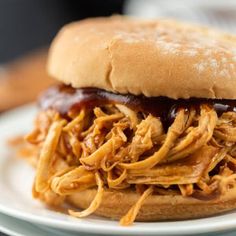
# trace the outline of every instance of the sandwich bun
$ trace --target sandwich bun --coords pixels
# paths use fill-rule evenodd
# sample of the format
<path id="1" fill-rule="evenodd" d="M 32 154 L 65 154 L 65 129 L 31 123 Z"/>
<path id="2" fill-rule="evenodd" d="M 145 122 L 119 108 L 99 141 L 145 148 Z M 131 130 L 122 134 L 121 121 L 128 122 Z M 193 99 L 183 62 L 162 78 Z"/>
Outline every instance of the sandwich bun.
<path id="1" fill-rule="evenodd" d="M 196 218 L 209 216 L 231 210 L 236 208 L 236 189 L 229 189 L 227 193 L 211 200 L 200 200 L 190 197 L 184 197 L 180 195 L 150 195 L 144 202 L 136 218 L 137 221 L 146 221 L 169 220 L 176 220 Z M 134 191 L 122 190 L 117 191 L 115 190 L 106 190 L 104 193 L 101 204 L 94 214 L 114 219 L 119 219 L 126 214 L 133 205 L 137 202 L 140 197 L 141 196 Z M 84 209 L 88 208 L 95 196 L 97 191 L 96 189 L 89 189 L 84 191 L 68 196 L 67 201 L 76 207 Z"/>
<path id="2" fill-rule="evenodd" d="M 65 84 L 71 84 L 74 88 L 93 87 L 124 94 L 129 93 L 136 95 L 144 94 L 146 96 L 164 96 L 176 99 L 193 97 L 227 99 L 236 99 L 236 37 L 222 32 L 204 27 L 182 23 L 174 20 L 143 20 L 117 16 L 107 18 L 95 18 L 72 23 L 63 27 L 53 42 L 49 52 L 48 73 Z"/>
<path id="3" fill-rule="evenodd" d="M 63 27 L 53 42 L 49 52 L 48 68 L 49 74 L 65 84 L 71 85 L 75 88 L 92 87 L 123 94 L 144 95 L 148 97 L 154 97 L 163 96 L 176 99 L 181 98 L 187 99 L 192 97 L 218 99 L 236 99 L 236 37 L 216 30 L 204 27 L 182 23 L 172 20 L 141 20 L 124 17 L 117 16 L 108 18 L 95 18 L 72 23 Z M 233 188 L 213 199 L 201 200 L 191 197 L 186 197 L 179 195 L 163 195 L 153 194 L 145 200 L 136 218 L 139 221 L 174 220 L 204 217 L 223 212 L 236 208 L 236 190 Z M 105 189 L 101 204 L 94 214 L 111 218 L 118 219 L 125 215 L 129 210 L 140 198 L 139 194 L 131 190 L 117 190 Z M 78 193 L 67 196 L 67 201 L 77 207 L 87 209 L 97 193 L 97 189 L 89 189 Z"/>

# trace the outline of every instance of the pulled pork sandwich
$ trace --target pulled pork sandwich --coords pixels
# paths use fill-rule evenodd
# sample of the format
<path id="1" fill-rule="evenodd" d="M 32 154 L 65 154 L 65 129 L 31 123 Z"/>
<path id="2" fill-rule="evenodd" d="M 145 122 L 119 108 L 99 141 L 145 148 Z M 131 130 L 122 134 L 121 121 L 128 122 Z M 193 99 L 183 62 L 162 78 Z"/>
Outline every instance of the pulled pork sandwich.
<path id="1" fill-rule="evenodd" d="M 69 24 L 61 30 L 52 44 L 49 54 L 48 70 L 51 75 L 63 83 L 49 89 L 39 98 L 40 110 L 35 122 L 35 128 L 26 138 L 31 145 L 25 151 L 29 159 L 36 167 L 36 175 L 33 190 L 33 196 L 50 205 L 68 203 L 74 204 L 79 210 L 69 210 L 69 214 L 76 217 L 84 217 L 93 213 L 99 215 L 120 220 L 121 225 L 130 225 L 134 220 L 145 221 L 187 219 L 207 216 L 236 208 L 236 99 L 236 44 L 236 37 L 210 29 L 169 20 L 146 21 L 117 16 L 108 18 L 95 18 Z"/>

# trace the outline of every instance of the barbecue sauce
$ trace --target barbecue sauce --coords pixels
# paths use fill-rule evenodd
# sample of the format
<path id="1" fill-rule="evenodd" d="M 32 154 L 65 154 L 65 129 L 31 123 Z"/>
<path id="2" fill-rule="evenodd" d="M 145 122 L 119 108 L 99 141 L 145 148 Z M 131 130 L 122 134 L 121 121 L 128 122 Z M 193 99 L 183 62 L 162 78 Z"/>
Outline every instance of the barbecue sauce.
<path id="1" fill-rule="evenodd" d="M 108 104 L 121 104 L 125 105 L 134 110 L 138 112 L 149 113 L 157 117 L 160 117 L 165 126 L 169 126 L 173 121 L 179 108 L 183 108 L 188 109 L 193 106 L 197 108 L 202 104 L 208 104 L 214 108 L 218 115 L 228 111 L 232 111 L 236 112 L 236 100 L 216 99 L 193 98 L 187 99 L 172 99 L 165 97 L 146 97 L 142 95 L 137 96 L 129 94 L 119 94 L 106 91 L 101 89 L 93 88 L 85 88 L 75 89 L 70 86 L 64 85 L 57 85 L 50 88 L 45 92 L 42 95 L 39 99 L 39 104 L 42 109 L 47 109 L 51 108 L 57 110 L 63 117 L 71 110 L 78 110 L 84 107 L 89 108 L 93 108 L 97 106 L 102 106 Z"/>

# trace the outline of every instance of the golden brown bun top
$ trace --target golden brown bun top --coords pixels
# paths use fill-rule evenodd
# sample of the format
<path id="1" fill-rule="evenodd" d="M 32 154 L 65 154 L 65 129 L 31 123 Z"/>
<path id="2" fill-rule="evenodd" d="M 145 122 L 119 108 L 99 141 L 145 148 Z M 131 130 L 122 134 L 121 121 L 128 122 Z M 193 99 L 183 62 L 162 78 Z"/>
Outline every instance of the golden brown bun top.
<path id="1" fill-rule="evenodd" d="M 165 19 L 150 21 L 117 16 L 106 18 L 94 18 L 72 23 L 63 27 L 52 44 L 49 54 L 48 70 L 51 75 L 66 84 L 71 84 L 74 88 L 87 87 L 95 87 L 119 93 L 143 94 L 147 96 L 166 96 L 172 98 L 187 98 L 192 97 L 215 98 L 236 99 L 236 37 L 216 30 Z"/>

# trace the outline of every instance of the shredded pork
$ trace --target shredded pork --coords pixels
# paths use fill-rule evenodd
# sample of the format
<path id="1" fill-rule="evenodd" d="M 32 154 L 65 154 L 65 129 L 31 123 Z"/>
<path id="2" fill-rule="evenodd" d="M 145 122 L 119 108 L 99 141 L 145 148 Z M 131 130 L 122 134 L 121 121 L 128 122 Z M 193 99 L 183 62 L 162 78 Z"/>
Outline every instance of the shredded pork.
<path id="1" fill-rule="evenodd" d="M 121 220 L 121 224 L 128 225 L 132 223 L 146 198 L 151 194 L 168 195 L 179 195 L 196 197 L 202 199 L 207 199 L 218 193 L 224 194 L 229 188 L 235 185 L 236 149 L 236 112 L 227 112 L 218 117 L 213 108 L 203 104 L 199 109 L 180 109 L 171 125 L 166 132 L 160 119 L 149 114 L 139 114 L 124 105 L 108 105 L 88 110 L 83 109 L 78 112 L 69 112 L 66 119 L 60 116 L 56 111 L 50 110 L 40 112 L 35 122 L 35 129 L 25 138 L 31 145 L 28 149 L 24 148 L 23 153 L 31 163 L 35 164 L 37 169 L 33 191 L 34 196 L 49 204 L 62 204 L 68 195 L 90 188 L 98 188 L 97 195 L 89 207 L 81 212 L 69 211 L 72 216 L 83 217 L 93 213 L 100 206 L 104 189 L 135 189 L 140 195 L 140 199 L 127 213 Z"/>

